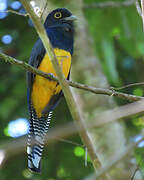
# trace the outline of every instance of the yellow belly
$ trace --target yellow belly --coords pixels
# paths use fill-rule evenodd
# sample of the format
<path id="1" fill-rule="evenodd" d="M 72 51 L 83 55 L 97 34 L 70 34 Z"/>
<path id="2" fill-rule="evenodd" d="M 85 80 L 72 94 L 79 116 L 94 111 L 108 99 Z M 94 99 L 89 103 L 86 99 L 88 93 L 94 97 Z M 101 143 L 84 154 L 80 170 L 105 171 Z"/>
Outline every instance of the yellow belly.
<path id="1" fill-rule="evenodd" d="M 41 114 L 43 110 L 48 104 L 49 103 L 52 96 L 59 93 L 61 90 L 61 89 L 60 85 L 57 85 L 57 82 L 53 81 L 51 81 L 40 76 L 36 75 L 35 78 L 32 89 L 31 100 L 32 98 L 32 103 L 34 107 L 38 117 L 41 117 Z M 55 48 L 54 51 L 60 65 L 61 65 L 64 76 L 67 78 L 68 75 L 70 70 L 71 62 L 71 57 L 70 53 L 64 50 L 59 49 Z M 43 59 L 39 67 L 37 68 L 40 70 L 47 73 L 52 73 L 55 77 L 56 75 L 52 64 L 47 54 L 46 54 Z"/>

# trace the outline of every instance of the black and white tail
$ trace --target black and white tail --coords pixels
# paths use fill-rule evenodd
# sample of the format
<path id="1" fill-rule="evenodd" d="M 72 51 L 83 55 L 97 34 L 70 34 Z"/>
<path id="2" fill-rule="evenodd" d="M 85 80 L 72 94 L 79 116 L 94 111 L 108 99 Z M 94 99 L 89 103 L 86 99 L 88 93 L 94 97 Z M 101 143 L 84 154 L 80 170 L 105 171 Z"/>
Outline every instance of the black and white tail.
<path id="1" fill-rule="evenodd" d="M 43 116 L 40 118 L 38 118 L 33 108 L 31 108 L 30 126 L 29 130 L 28 139 L 27 153 L 28 155 L 28 168 L 33 171 L 36 172 L 40 172 L 41 168 L 41 161 L 42 153 L 44 146 L 44 142 L 46 134 L 48 130 L 52 114 L 52 110 L 47 116 Z"/>

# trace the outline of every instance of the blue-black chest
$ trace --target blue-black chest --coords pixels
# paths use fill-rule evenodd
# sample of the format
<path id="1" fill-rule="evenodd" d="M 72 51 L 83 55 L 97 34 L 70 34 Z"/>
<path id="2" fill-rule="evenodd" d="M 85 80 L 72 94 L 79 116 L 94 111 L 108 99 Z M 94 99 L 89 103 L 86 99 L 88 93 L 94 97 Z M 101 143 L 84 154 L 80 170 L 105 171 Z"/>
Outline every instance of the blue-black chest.
<path id="1" fill-rule="evenodd" d="M 57 48 L 65 50 L 71 53 L 72 56 L 73 52 L 73 35 L 69 32 L 64 31 L 63 29 L 57 28 L 47 28 L 47 30 L 46 30 L 51 43 L 54 48 Z"/>

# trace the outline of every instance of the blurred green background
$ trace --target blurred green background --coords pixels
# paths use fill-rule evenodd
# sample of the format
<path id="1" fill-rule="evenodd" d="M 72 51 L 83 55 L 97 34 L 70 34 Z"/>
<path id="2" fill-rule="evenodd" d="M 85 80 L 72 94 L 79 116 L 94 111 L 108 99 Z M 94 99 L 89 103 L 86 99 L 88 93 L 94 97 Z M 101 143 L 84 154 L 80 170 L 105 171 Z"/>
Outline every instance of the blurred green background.
<path id="1" fill-rule="evenodd" d="M 134 5 L 128 7 L 112 8 L 83 8 L 83 11 L 88 24 L 89 31 L 94 41 L 94 49 L 101 62 L 102 68 L 109 82 L 110 86 L 119 87 L 129 83 L 142 82 L 144 77 L 144 34 L 142 28 L 142 22 L 138 14 Z M 93 168 L 89 158 L 87 167 L 85 167 L 85 149 L 81 146 L 82 142 L 78 136 L 69 138 L 71 141 L 79 143 L 81 145 L 75 145 L 61 141 L 51 144 L 45 148 L 43 158 L 42 167 L 42 175 L 33 175 L 27 171 L 27 158 L 26 153 L 21 153 L 16 156 L 7 159 L 0 170 L 0 180 L 5 180 L 9 179 L 14 180 L 30 179 L 39 180 L 53 180 L 58 179 L 75 180 L 84 179 L 93 172 Z M 27 122 L 28 116 L 26 90 L 25 71 L 18 67 L 9 64 L 1 60 L 0 63 L 0 142 L 19 137 L 24 130 L 23 135 L 27 130 Z M 25 17 L 10 13 L 4 13 L 0 12 L 0 51 L 18 59 L 28 62 L 31 50 L 35 42 L 38 37 L 28 17 Z M 65 101 L 64 97 L 55 111 L 51 123 L 51 127 L 71 121 L 72 119 Z M 144 125 L 144 116 L 134 116 L 131 121 L 126 121 L 127 133 L 134 140 L 138 137 Z M 19 1 L 5 0 L 0 0 L 0 11 L 9 9 L 24 13 L 24 9 Z M 141 96 L 143 96 L 143 86 L 136 86 L 121 90 L 123 92 Z M 143 144 L 136 150 L 135 155 L 138 162 L 143 158 L 144 152 Z M 84 5 L 93 3 L 94 2 L 108 2 L 105 0 L 84 0 Z M 63 6 L 69 3 L 69 1 L 63 0 L 60 1 L 56 0 L 53 3 Z M 128 102 L 126 100 L 115 98 L 119 106 Z M 140 166 L 142 174 L 144 172 L 144 164 L 141 160 Z M 16 128 L 20 128 L 20 132 L 15 132 Z"/>

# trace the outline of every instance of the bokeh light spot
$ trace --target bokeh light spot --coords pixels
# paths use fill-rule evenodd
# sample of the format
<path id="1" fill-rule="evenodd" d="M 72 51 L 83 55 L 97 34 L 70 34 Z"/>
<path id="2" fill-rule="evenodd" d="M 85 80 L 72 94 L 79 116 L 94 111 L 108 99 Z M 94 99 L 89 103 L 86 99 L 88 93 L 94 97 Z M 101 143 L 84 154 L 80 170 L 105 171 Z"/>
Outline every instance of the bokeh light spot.
<path id="1" fill-rule="evenodd" d="M 29 127 L 28 120 L 24 118 L 19 118 L 19 119 L 12 121 L 8 124 L 8 132 L 7 134 L 12 137 L 15 138 L 16 138 L 23 135 L 27 134 L 28 132 Z"/>
<path id="2" fill-rule="evenodd" d="M 10 7 L 15 10 L 19 9 L 21 7 L 21 3 L 19 1 L 15 1 L 11 3 Z"/>
<path id="3" fill-rule="evenodd" d="M 31 6 L 34 7 L 35 5 L 35 1 L 30 1 Z"/>
<path id="4" fill-rule="evenodd" d="M 57 176 L 60 178 L 65 177 L 66 174 L 64 168 L 60 167 L 62 168 L 59 168 L 57 172 Z"/>
<path id="5" fill-rule="evenodd" d="M 136 88 L 133 90 L 133 94 L 137 96 L 143 96 L 143 89 L 141 88 Z"/>
<path id="6" fill-rule="evenodd" d="M 138 146 L 139 147 L 144 147 L 144 141 L 143 141 L 139 143 Z"/>
<path id="7" fill-rule="evenodd" d="M 4 19 L 7 15 L 7 13 L 5 12 L 0 12 L 0 19 Z"/>
<path id="8" fill-rule="evenodd" d="M 31 19 L 29 19 L 28 22 L 29 26 L 34 27 L 33 23 Z"/>
<path id="9" fill-rule="evenodd" d="M 4 44 L 10 44 L 12 41 L 12 36 L 10 35 L 4 35 L 1 39 Z"/>
<path id="10" fill-rule="evenodd" d="M 135 137 L 134 136 L 134 141 L 137 142 L 141 139 L 143 138 L 141 137 L 143 136 L 139 135 Z M 139 148 L 144 147 L 144 141 L 142 141 L 138 144 L 138 147 L 141 147 Z"/>
<path id="11" fill-rule="evenodd" d="M 7 9 L 7 0 L 0 0 L 0 11 L 3 11 Z"/>
<path id="12" fill-rule="evenodd" d="M 112 32 L 112 36 L 116 36 L 120 34 L 120 29 L 118 27 L 114 27 L 116 28 L 113 28 Z"/>
<path id="13" fill-rule="evenodd" d="M 4 130 L 4 134 L 7 136 L 10 136 L 8 132 L 8 128 L 7 126 Z"/>
<path id="14" fill-rule="evenodd" d="M 123 63 L 123 67 L 128 70 L 129 70 L 135 67 L 135 61 L 130 57 L 126 57 L 122 63 Z"/>
<path id="15" fill-rule="evenodd" d="M 75 156 L 82 157 L 80 156 L 84 156 L 84 152 L 85 152 L 83 148 L 81 147 L 76 147 L 75 146 L 74 151 Z"/>

